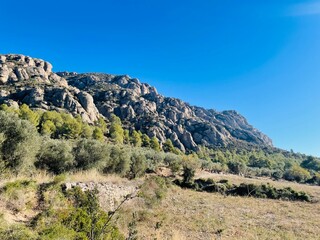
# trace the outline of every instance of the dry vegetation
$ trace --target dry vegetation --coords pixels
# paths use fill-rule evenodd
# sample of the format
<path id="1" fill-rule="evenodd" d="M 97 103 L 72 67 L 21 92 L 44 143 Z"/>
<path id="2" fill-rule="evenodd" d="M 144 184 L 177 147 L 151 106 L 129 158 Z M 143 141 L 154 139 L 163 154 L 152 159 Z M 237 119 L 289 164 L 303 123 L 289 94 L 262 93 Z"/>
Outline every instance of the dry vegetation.
<path id="1" fill-rule="evenodd" d="M 122 213 L 125 217 L 119 222 L 124 228 L 134 211 L 136 214 L 136 220 L 138 232 L 141 239 L 251 239 L 319 239 L 320 233 L 320 226 L 317 224 L 320 216 L 320 202 L 313 203 L 297 202 L 241 197 L 225 196 L 215 193 L 210 193 L 198 192 L 191 190 L 180 189 L 179 187 L 174 186 L 169 189 L 165 199 L 161 203 L 150 208 L 146 208 L 141 201 L 137 200 L 126 206 Z M 310 194 L 316 199 L 320 199 L 320 188 L 315 186 L 310 186 L 286 182 L 276 182 L 269 180 L 273 184 L 278 187 L 285 187 L 289 186 L 297 190 L 302 190 Z M 211 174 L 207 176 L 216 179 L 229 179 L 230 182 L 238 183 L 245 182 L 264 183 L 266 179 L 248 179 L 232 175 Z M 199 175 L 203 176 L 203 172 Z"/>
<path id="2" fill-rule="evenodd" d="M 190 239 L 277 239 L 319 239 L 320 233 L 320 227 L 318 223 L 320 215 L 320 202 L 310 203 L 285 201 L 244 197 L 224 196 L 217 193 L 208 193 L 182 189 L 176 186 L 171 186 L 161 202 L 155 203 L 151 206 L 147 206 L 141 198 L 136 198 L 126 203 L 117 216 L 117 224 L 127 235 L 129 222 L 135 221 L 139 239 L 153 240 L 171 239 L 175 240 Z M 304 191 L 311 195 L 316 200 L 320 200 L 320 187 L 283 181 L 283 182 L 260 178 L 252 179 L 234 175 L 214 174 L 203 172 L 198 172 L 195 177 L 212 178 L 216 180 L 227 179 L 231 182 L 237 184 L 245 182 L 260 184 L 268 182 L 273 185 L 280 188 L 289 186 L 296 190 Z M 111 182 L 125 185 L 127 180 L 111 175 L 102 175 L 94 171 L 83 172 L 66 175 L 63 181 L 102 182 Z M 0 208 L 4 218 L 11 223 L 26 221 L 37 213 L 25 208 L 17 213 L 8 210 L 8 206 L 5 206 L 5 199 L 2 199 Z M 34 176 L 35 182 L 40 183 L 53 181 L 55 177 L 43 172 Z M 5 182 L 21 179 L 18 176 L 10 179 L 4 180 L 0 183 L 3 187 Z M 16 199 L 17 203 L 29 200 L 21 197 Z M 16 203 L 11 198 L 10 203 Z"/>
<path id="3" fill-rule="evenodd" d="M 195 177 L 196 178 L 209 178 L 213 179 L 217 181 L 224 179 L 226 179 L 235 184 L 245 183 L 264 184 L 269 183 L 274 186 L 278 188 L 290 187 L 297 191 L 304 191 L 312 196 L 313 201 L 318 202 L 320 202 L 320 187 L 318 186 L 313 185 L 301 184 L 295 182 L 291 182 L 283 180 L 278 180 L 276 181 L 269 178 L 258 177 L 254 178 L 244 178 L 244 177 L 232 174 L 217 174 L 211 173 L 204 171 L 198 171 Z"/>

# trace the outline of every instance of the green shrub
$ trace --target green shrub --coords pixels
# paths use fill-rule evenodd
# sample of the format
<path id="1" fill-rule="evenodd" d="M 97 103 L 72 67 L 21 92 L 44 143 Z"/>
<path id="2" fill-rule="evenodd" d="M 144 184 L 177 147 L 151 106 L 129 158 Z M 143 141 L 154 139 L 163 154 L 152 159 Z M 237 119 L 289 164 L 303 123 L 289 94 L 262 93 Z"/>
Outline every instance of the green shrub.
<path id="1" fill-rule="evenodd" d="M 34 163 L 36 159 L 36 155 L 40 146 L 39 143 L 39 136 L 37 131 L 34 125 L 29 122 L 25 120 L 20 120 L 16 115 L 0 111 L 0 116 L 1 150 L 2 161 L 4 161 L 5 166 L 9 168 L 16 173 L 30 173 L 34 168 Z"/>
<path id="2" fill-rule="evenodd" d="M 170 153 L 168 154 L 166 154 L 164 161 L 169 167 L 172 173 L 173 174 L 174 174 L 180 171 L 182 167 L 182 160 L 180 156 Z"/>
<path id="3" fill-rule="evenodd" d="M 269 184 L 265 185 L 266 184 L 258 185 L 250 183 L 242 183 L 239 185 L 230 184 L 227 180 L 222 180 L 216 183 L 211 179 L 203 180 L 205 179 L 196 179 L 193 184 L 186 184 L 182 181 L 176 180 L 174 182 L 181 187 L 185 187 L 193 189 L 199 191 L 213 192 L 217 192 L 226 195 L 242 196 L 260 198 L 279 199 L 295 201 L 304 201 L 311 202 L 311 197 L 304 192 L 297 192 L 290 188 L 277 189 Z"/>
<path id="4" fill-rule="evenodd" d="M 36 163 L 35 163 L 37 167 L 42 169 L 46 169 L 53 173 L 58 174 L 65 172 L 72 169 L 74 165 L 74 157 L 72 151 L 72 147 L 70 142 L 63 140 L 47 139 L 49 140 L 44 140 L 43 145 L 41 151 L 37 157 L 38 159 Z"/>
<path id="5" fill-rule="evenodd" d="M 285 172 L 283 177 L 287 180 L 292 181 L 303 182 L 311 178 L 311 176 L 309 172 L 305 169 L 297 165 L 295 165 L 293 166 Z"/>
<path id="6" fill-rule="evenodd" d="M 144 175 L 147 168 L 146 157 L 140 152 L 134 152 L 131 157 L 130 177 L 130 178 L 134 178 L 143 176 Z"/>
<path id="7" fill-rule="evenodd" d="M 83 192 L 78 186 L 65 192 L 67 201 L 63 208 L 57 208 L 55 209 L 50 206 L 43 212 L 38 215 L 32 222 L 32 225 L 35 231 L 39 233 L 41 239 L 75 239 L 79 240 L 102 239 L 110 240 L 115 239 L 124 240 L 123 236 L 110 220 L 113 218 L 100 208 L 97 194 L 98 194 L 97 190 Z"/>
<path id="8" fill-rule="evenodd" d="M 35 240 L 39 239 L 39 238 L 38 234 L 34 231 L 21 224 L 12 224 L 14 225 L 1 226 L 0 229 L 0 238 L 3 240 Z"/>
<path id="9" fill-rule="evenodd" d="M 35 206 L 36 202 L 35 198 L 37 185 L 34 181 L 26 180 L 16 180 L 18 181 L 10 182 L 6 183 L 2 188 L 0 192 L 1 193 L 0 197 L 1 201 L 5 202 L 7 207 L 8 208 L 16 212 L 20 212 L 24 210 L 33 208 Z"/>
<path id="10" fill-rule="evenodd" d="M 165 198 L 168 189 L 170 185 L 170 184 L 165 178 L 157 176 L 151 176 L 146 179 L 141 187 L 139 192 L 139 196 L 143 198 L 145 202 L 148 207 L 152 207 L 155 206 L 161 202 L 161 200 Z"/>
<path id="11" fill-rule="evenodd" d="M 107 148 L 106 145 L 96 140 L 84 139 L 80 139 L 82 140 L 77 141 L 74 148 L 73 149 L 73 154 L 75 158 L 76 169 L 77 168 L 86 170 L 95 167 L 99 169 L 107 162 L 109 161 L 110 157 L 110 153 Z"/>
<path id="12" fill-rule="evenodd" d="M 131 160 L 130 159 L 130 152 L 126 149 L 122 148 L 118 146 L 113 146 L 110 151 L 110 158 L 108 162 L 106 163 L 104 167 L 103 172 L 108 173 L 116 173 L 122 176 L 126 176 L 130 169 Z"/>
<path id="13" fill-rule="evenodd" d="M 162 164 L 163 164 L 164 159 L 166 154 L 158 152 L 154 150 L 150 149 L 145 152 L 145 154 L 147 161 L 147 167 L 148 171 L 155 172 L 158 167 Z"/>

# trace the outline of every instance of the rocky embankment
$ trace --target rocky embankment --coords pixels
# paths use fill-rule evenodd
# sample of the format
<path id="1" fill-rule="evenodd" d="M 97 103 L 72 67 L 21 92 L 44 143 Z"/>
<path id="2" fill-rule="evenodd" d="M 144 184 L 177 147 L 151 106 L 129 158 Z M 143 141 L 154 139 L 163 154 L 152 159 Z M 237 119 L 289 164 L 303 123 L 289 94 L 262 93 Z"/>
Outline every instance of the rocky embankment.
<path id="1" fill-rule="evenodd" d="M 80 114 L 86 122 L 93 123 L 100 116 L 108 118 L 113 113 L 120 117 L 125 127 L 129 129 L 136 129 L 148 134 L 150 137 L 155 136 L 162 142 L 169 138 L 175 146 L 182 150 L 196 150 L 200 145 L 225 147 L 229 145 L 242 146 L 258 145 L 264 147 L 272 147 L 272 141 L 265 135 L 250 125 L 245 118 L 235 111 L 224 111 L 220 112 L 189 105 L 181 100 L 160 95 L 155 88 L 136 79 L 125 75 L 120 76 L 116 75 L 91 73 L 80 74 L 67 72 L 53 73 L 51 64 L 45 61 L 28 57 L 23 55 L 14 55 L 0 55 L 0 103 L 6 103 L 10 105 L 15 105 L 24 103 L 33 108 L 48 110 L 67 111 L 74 115 Z"/>
<path id="2" fill-rule="evenodd" d="M 90 182 L 66 182 L 65 185 L 66 191 L 75 187 L 79 187 L 83 191 L 91 191 L 97 188 L 98 192 L 99 202 L 102 208 L 106 210 L 113 211 L 129 196 L 134 197 L 139 189 L 138 185 L 132 183 L 124 185 L 125 184 L 116 184 L 108 182 L 102 182 L 98 183 Z"/>

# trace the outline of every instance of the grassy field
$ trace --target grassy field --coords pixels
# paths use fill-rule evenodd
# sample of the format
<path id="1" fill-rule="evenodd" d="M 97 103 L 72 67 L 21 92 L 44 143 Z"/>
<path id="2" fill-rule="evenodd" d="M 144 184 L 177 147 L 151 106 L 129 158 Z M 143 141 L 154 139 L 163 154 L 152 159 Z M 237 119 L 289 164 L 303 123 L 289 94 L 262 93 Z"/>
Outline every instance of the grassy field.
<path id="1" fill-rule="evenodd" d="M 251 179 L 233 175 L 212 174 L 205 172 L 198 172 L 195 177 L 212 178 L 216 180 L 227 179 L 232 183 L 239 184 L 244 182 L 259 184 L 268 182 L 276 187 L 281 188 L 289 186 L 295 190 L 305 191 L 313 197 L 314 203 L 284 201 L 244 197 L 224 196 L 217 193 L 196 192 L 192 190 L 182 189 L 173 185 L 169 187 L 161 202 L 147 206 L 142 198 L 135 198 L 127 202 L 116 216 L 115 222 L 126 235 L 128 234 L 128 224 L 134 220 L 139 239 L 154 240 L 170 239 L 177 240 L 201 239 L 205 240 L 216 239 L 241 239 L 245 240 L 254 239 L 308 239 L 313 240 L 320 239 L 320 227 L 319 223 L 320 215 L 320 187 L 287 182 L 275 181 L 261 178 Z M 96 172 L 85 172 L 67 176 L 64 181 L 101 182 L 112 182 L 116 184 L 129 184 L 128 180 L 122 179 L 116 176 L 106 176 L 100 175 Z M 1 217 L 12 224 L 27 222 L 38 213 L 28 208 L 23 209 L 19 212 L 9 211 L 3 196 L 0 202 Z M 17 197 L 17 204 L 32 205 L 36 206 L 32 199 L 31 190 L 25 198 Z M 37 183 L 49 182 L 53 180 L 52 176 L 43 174 L 35 177 Z M 1 181 L 0 186 L 8 181 Z"/>
<path id="2" fill-rule="evenodd" d="M 134 210 L 137 216 L 137 226 L 140 239 L 235 239 L 309 239 L 311 240 L 320 239 L 320 227 L 319 223 L 320 213 L 320 203 L 291 202 L 286 201 L 241 197 L 225 196 L 215 193 L 196 192 L 191 190 L 186 190 L 173 186 L 169 190 L 165 199 L 157 206 L 148 209 L 142 206 L 139 200 L 126 206 L 127 219 Z M 277 187 L 291 187 L 297 190 L 302 190 L 310 194 L 316 199 L 320 199 L 320 187 L 304 185 L 287 182 L 276 182 L 269 180 L 267 181 Z M 205 176 L 216 179 L 227 179 L 231 182 L 236 183 L 248 182 L 261 183 L 265 183 L 266 179 L 248 179 L 232 175 L 211 174 L 202 172 L 197 175 L 203 177 Z"/>

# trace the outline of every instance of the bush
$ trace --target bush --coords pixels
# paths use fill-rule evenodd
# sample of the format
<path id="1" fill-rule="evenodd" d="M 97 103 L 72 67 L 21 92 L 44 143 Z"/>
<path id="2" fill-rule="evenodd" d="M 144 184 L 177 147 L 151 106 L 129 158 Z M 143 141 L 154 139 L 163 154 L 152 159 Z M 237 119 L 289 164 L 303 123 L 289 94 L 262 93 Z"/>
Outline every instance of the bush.
<path id="1" fill-rule="evenodd" d="M 2 240 L 35 240 L 39 239 L 38 234 L 30 229 L 22 225 L 18 224 L 13 224 L 15 225 L 9 225 L 5 227 L 0 227 L 0 236 Z"/>
<path id="2" fill-rule="evenodd" d="M 308 156 L 308 158 L 301 163 L 301 167 L 312 170 L 316 171 L 320 171 L 320 160 L 315 158 L 316 157 Z"/>
<path id="3" fill-rule="evenodd" d="M 170 184 L 165 178 L 157 176 L 151 176 L 146 179 L 144 183 L 141 187 L 139 192 L 139 196 L 143 198 L 145 202 L 148 207 L 152 207 L 155 206 L 160 203 L 162 199 L 166 196 L 167 191 Z"/>
<path id="4" fill-rule="evenodd" d="M 239 162 L 231 161 L 232 162 L 228 162 L 228 165 L 227 163 L 229 169 L 232 173 L 239 174 L 244 174 L 246 172 L 247 168 L 246 166 L 243 162 Z"/>
<path id="5" fill-rule="evenodd" d="M 1 151 L 2 159 L 7 167 L 16 173 L 23 173 L 31 172 L 34 168 L 34 164 L 39 147 L 39 136 L 37 131 L 34 125 L 29 122 L 25 120 L 20 120 L 16 115 L 0 111 L 0 123 L 1 143 Z"/>
<path id="6" fill-rule="evenodd" d="M 275 170 L 272 174 L 272 178 L 275 178 L 273 179 L 278 180 L 282 178 L 283 176 L 283 171 L 281 170 Z"/>
<path id="7" fill-rule="evenodd" d="M 24 180 L 16 180 L 18 181 L 10 182 L 6 183 L 1 190 L 1 198 L 0 196 L 1 201 L 5 202 L 8 208 L 16 212 L 20 212 L 26 209 L 30 209 L 34 207 L 35 207 L 36 203 L 36 184 L 34 181 Z"/>
<path id="8" fill-rule="evenodd" d="M 164 159 L 165 164 L 167 164 L 170 169 L 172 173 L 173 174 L 174 174 L 180 171 L 182 167 L 182 160 L 180 156 L 173 154 L 169 154 L 171 153 L 167 154 L 166 155 Z"/>
<path id="9" fill-rule="evenodd" d="M 166 154 L 158 152 L 154 150 L 147 150 L 145 154 L 147 161 L 147 167 L 148 171 L 155 172 L 158 167 L 162 164 L 163 164 L 164 156 Z"/>
<path id="10" fill-rule="evenodd" d="M 311 176 L 309 172 L 305 169 L 297 165 L 295 165 L 293 166 L 285 172 L 283 177 L 287 180 L 292 181 L 302 182 L 306 181 L 306 180 L 311 178 Z"/>
<path id="11" fill-rule="evenodd" d="M 48 170 L 53 173 L 58 174 L 65 172 L 72 169 L 74 165 L 74 157 L 72 151 L 72 147 L 69 142 L 64 140 L 60 140 L 48 139 L 49 140 L 44 140 L 43 145 L 41 152 L 37 155 L 38 159 L 35 165 L 39 168 Z"/>
<path id="12" fill-rule="evenodd" d="M 98 200 L 97 190 L 83 192 L 79 187 L 66 191 L 64 198 L 67 200 L 63 208 L 57 208 L 55 209 L 49 206 L 45 211 L 41 213 L 33 219 L 32 224 L 33 228 L 38 231 L 41 239 L 75 239 L 79 240 L 98 239 L 115 239 L 124 240 L 123 236 L 115 226 L 111 222 L 112 217 L 100 208 Z"/>
<path id="13" fill-rule="evenodd" d="M 73 152 L 75 159 L 76 167 L 85 170 L 87 170 L 94 167 L 98 168 L 98 169 L 102 167 L 103 164 L 109 161 L 110 157 L 110 153 L 107 148 L 106 145 L 96 140 L 84 139 L 81 140 L 76 142 Z"/>
<path id="14" fill-rule="evenodd" d="M 182 178 L 183 176 L 183 184 L 188 184 L 192 183 L 192 180 L 195 174 L 195 169 L 191 167 L 187 166 L 184 166 L 183 169 Z"/>
<path id="15" fill-rule="evenodd" d="M 147 168 L 146 157 L 142 153 L 138 152 L 134 152 L 131 157 L 130 177 L 130 178 L 134 178 L 143 176 L 144 175 Z"/>
<path id="16" fill-rule="evenodd" d="M 131 163 L 129 151 L 127 149 L 121 148 L 118 146 L 113 146 L 110 151 L 110 158 L 104 166 L 103 172 L 106 173 L 116 173 L 122 176 L 125 176 L 129 172 Z"/>
<path id="17" fill-rule="evenodd" d="M 295 201 L 305 201 L 310 202 L 311 200 L 310 196 L 304 192 L 299 192 L 295 191 L 290 188 L 277 189 L 269 184 L 258 185 L 252 184 L 242 183 L 239 185 L 230 184 L 227 180 L 222 180 L 216 183 L 211 179 L 203 180 L 205 179 L 196 179 L 193 184 L 184 184 L 183 182 L 176 180 L 175 181 L 176 184 L 182 187 L 185 187 L 197 190 L 197 191 L 216 192 L 227 195 L 240 196 L 253 197 L 260 198 L 279 199 Z"/>

